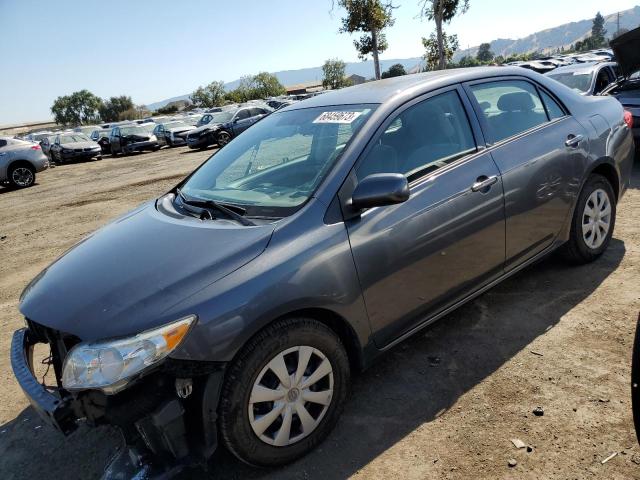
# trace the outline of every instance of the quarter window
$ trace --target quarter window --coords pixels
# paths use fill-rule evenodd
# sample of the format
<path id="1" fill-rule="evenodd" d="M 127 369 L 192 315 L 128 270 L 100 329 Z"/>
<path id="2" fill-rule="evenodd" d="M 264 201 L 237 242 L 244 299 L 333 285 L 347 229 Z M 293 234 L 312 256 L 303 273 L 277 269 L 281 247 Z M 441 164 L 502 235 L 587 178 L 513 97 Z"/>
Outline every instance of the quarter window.
<path id="1" fill-rule="evenodd" d="M 548 121 L 543 105 L 535 87 L 527 81 L 509 80 L 478 84 L 471 86 L 472 93 L 479 105 L 489 130 L 489 135 L 493 142 L 497 142 L 538 126 Z"/>
<path id="2" fill-rule="evenodd" d="M 566 116 L 565 113 L 558 103 L 548 94 L 541 90 L 541 96 L 546 107 L 550 120 L 552 120 Z"/>
<path id="3" fill-rule="evenodd" d="M 356 169 L 357 178 L 361 179 L 374 173 L 402 173 L 411 180 L 431 172 L 477 149 L 469 122 L 461 101 L 456 91 L 450 91 L 430 98 L 408 108 L 393 119 L 376 143 Z"/>

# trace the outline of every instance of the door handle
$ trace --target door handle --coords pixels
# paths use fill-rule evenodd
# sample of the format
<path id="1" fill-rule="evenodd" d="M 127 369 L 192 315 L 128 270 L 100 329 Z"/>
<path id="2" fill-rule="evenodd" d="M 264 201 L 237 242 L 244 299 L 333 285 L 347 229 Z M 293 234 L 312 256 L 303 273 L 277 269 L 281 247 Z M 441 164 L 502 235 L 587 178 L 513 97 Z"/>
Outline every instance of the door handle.
<path id="1" fill-rule="evenodd" d="M 470 187 L 473 192 L 479 192 L 486 193 L 490 187 L 498 181 L 498 177 L 494 175 L 495 176 L 488 177 L 483 175 L 477 178 L 476 182 Z"/>
<path id="2" fill-rule="evenodd" d="M 574 148 L 578 147 L 579 143 L 583 140 L 584 136 L 580 134 L 576 135 L 570 134 L 565 142 L 565 145 L 568 147 Z"/>

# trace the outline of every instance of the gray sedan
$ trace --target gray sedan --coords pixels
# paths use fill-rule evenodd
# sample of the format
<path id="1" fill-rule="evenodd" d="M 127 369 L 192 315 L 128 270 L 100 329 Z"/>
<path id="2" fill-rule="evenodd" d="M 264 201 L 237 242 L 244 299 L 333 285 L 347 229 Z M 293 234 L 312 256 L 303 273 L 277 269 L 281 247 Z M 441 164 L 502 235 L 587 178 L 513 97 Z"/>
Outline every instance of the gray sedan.
<path id="1" fill-rule="evenodd" d="M 609 97 L 585 97 L 546 77 L 519 67 L 485 67 L 408 75 L 333 91 L 279 110 L 244 131 L 170 191 L 94 233 L 38 275 L 24 291 L 19 308 L 28 325 L 14 334 L 11 356 L 15 376 L 44 421 L 69 434 L 80 417 L 90 425 L 110 423 L 124 429 L 127 446 L 113 464 L 143 470 L 169 462 L 206 461 L 220 439 L 237 458 L 254 465 L 275 466 L 294 461 L 318 445 L 337 422 L 345 404 L 351 376 L 403 340 L 559 247 L 573 263 L 593 262 L 605 252 L 613 235 L 617 204 L 629 185 L 634 143 L 620 103 Z M 57 388 L 45 390 L 30 370 L 27 352 L 36 341 L 50 343 Z"/>
<path id="2" fill-rule="evenodd" d="M 92 158 L 102 160 L 102 150 L 100 145 L 85 135 L 81 133 L 70 132 L 57 135 L 49 148 L 49 154 L 52 161 L 57 163 L 61 163 L 76 160 L 88 160 Z"/>
<path id="3" fill-rule="evenodd" d="M 0 137 L 0 182 L 8 182 L 11 187 L 18 188 L 23 188 L 28 187 L 34 184 L 37 172 L 40 172 L 48 168 L 49 164 L 47 157 L 43 152 L 40 145 L 18 139 L 6 137 Z"/>

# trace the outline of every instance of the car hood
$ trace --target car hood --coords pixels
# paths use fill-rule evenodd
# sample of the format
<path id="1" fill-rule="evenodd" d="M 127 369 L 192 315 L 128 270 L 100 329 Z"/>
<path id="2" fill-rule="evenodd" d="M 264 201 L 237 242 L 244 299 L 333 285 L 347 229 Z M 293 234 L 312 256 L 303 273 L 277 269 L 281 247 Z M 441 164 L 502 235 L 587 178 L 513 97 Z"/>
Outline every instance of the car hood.
<path id="1" fill-rule="evenodd" d="M 90 141 L 86 141 L 84 142 L 80 142 L 62 143 L 60 147 L 70 149 L 85 148 L 90 148 L 99 147 L 99 146 L 96 142 Z"/>
<path id="2" fill-rule="evenodd" d="M 182 133 L 182 132 L 194 130 L 196 128 L 193 126 L 189 126 L 187 127 L 178 127 L 172 128 L 165 130 L 168 131 L 170 133 Z"/>
<path id="3" fill-rule="evenodd" d="M 167 323 L 176 319 L 164 317 L 167 310 L 199 290 L 208 286 L 259 256 L 266 248 L 274 229 L 272 224 L 249 227 L 223 220 L 207 221 L 163 213 L 151 201 L 99 230 L 73 247 L 37 276 L 25 289 L 20 300 L 20 310 L 26 318 L 54 329 L 75 335 L 85 341 L 130 335 Z"/>
<path id="4" fill-rule="evenodd" d="M 612 40 L 610 44 L 620 68 L 625 77 L 628 77 L 640 69 L 640 27 L 623 34 Z"/>
<path id="5" fill-rule="evenodd" d="M 189 134 L 194 133 L 198 134 L 203 132 L 206 131 L 213 130 L 218 128 L 223 124 L 219 123 L 210 123 L 201 126 L 190 131 Z"/>

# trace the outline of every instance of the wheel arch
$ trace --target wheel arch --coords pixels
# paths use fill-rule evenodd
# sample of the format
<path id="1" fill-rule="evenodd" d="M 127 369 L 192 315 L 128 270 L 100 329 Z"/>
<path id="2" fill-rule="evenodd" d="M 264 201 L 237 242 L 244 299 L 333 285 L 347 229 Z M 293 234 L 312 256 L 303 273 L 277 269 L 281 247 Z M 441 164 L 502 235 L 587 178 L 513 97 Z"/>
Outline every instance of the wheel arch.
<path id="1" fill-rule="evenodd" d="M 586 172 L 581 182 L 580 187 L 576 194 L 575 199 L 564 226 L 559 236 L 561 243 L 569 239 L 573 218 L 579 197 L 589 177 L 593 174 L 597 174 L 601 175 L 607 179 L 613 188 L 616 202 L 616 204 L 620 196 L 620 176 L 615 166 L 614 160 L 609 157 L 602 157 L 594 162 Z"/>
<path id="2" fill-rule="evenodd" d="M 364 368 L 364 353 L 360 342 L 355 331 L 346 319 L 334 311 L 324 308 L 317 308 L 305 308 L 293 310 L 278 316 L 265 323 L 262 327 L 253 333 L 234 354 L 234 359 L 241 353 L 244 347 L 256 336 L 275 322 L 286 319 L 297 318 L 306 318 L 318 321 L 328 327 L 338 336 L 345 348 L 349 361 L 350 368 L 353 373 L 362 371 Z"/>
<path id="3" fill-rule="evenodd" d="M 34 165 L 29 161 L 25 159 L 15 159 L 10 162 L 7 166 L 7 177 L 8 179 L 8 175 L 12 168 L 19 166 L 25 166 L 29 168 L 34 174 L 36 173 L 36 169 Z"/>

